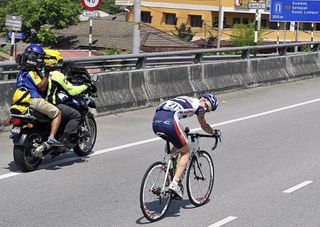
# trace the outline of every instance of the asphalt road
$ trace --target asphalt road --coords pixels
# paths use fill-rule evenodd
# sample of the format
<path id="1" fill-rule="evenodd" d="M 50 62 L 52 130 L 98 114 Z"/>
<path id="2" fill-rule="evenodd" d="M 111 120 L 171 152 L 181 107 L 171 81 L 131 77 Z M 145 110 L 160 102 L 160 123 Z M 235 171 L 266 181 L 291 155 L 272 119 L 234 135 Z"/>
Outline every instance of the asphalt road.
<path id="1" fill-rule="evenodd" d="M 319 149 L 320 121 L 320 78 L 305 80 L 232 92 L 217 95 L 220 105 L 216 112 L 207 114 L 208 122 L 223 131 L 223 141 L 212 155 L 215 165 L 215 181 L 214 190 L 209 203 L 197 209 L 189 202 L 186 194 L 183 201 L 173 201 L 167 215 L 162 221 L 150 224 L 143 217 L 139 207 L 139 190 L 142 176 L 150 164 L 163 158 L 164 154 L 164 142 L 156 138 L 152 133 L 151 124 L 154 108 L 151 108 L 106 116 L 97 118 L 98 128 L 98 136 L 94 155 L 81 159 L 72 154 L 66 154 L 53 160 L 46 158 L 39 170 L 29 173 L 18 173 L 12 160 L 12 143 L 8 138 L 9 132 L 0 133 L 0 226 L 177 226 L 239 226 L 320 226 L 319 212 L 320 208 L 320 153 Z M 195 119 L 185 119 L 185 125 L 193 129 L 199 127 Z M 206 150 L 210 149 L 211 141 L 203 139 L 200 146 Z"/>

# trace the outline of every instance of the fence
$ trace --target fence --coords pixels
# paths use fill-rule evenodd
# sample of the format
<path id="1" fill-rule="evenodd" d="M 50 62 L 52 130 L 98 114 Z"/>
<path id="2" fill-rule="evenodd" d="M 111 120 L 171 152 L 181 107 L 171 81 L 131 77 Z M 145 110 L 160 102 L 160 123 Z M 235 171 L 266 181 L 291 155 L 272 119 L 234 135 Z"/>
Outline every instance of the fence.
<path id="1" fill-rule="evenodd" d="M 302 42 L 300 43 L 291 43 L 275 45 L 265 45 L 249 47 L 224 48 L 216 49 L 204 49 L 180 51 L 132 54 L 120 55 L 110 55 L 74 58 L 68 58 L 64 59 L 64 62 L 69 63 L 81 64 L 88 69 L 98 69 L 102 71 L 120 71 L 168 66 L 173 65 L 196 64 L 217 61 L 226 61 L 242 59 L 257 58 L 264 58 L 287 55 L 296 55 L 302 52 L 319 52 L 320 42 Z M 0 62 L 0 78 L 7 80 L 15 77 L 18 70 L 18 66 L 15 62 L 9 61 Z M 293 52 L 294 47 L 298 47 L 298 52 Z"/>

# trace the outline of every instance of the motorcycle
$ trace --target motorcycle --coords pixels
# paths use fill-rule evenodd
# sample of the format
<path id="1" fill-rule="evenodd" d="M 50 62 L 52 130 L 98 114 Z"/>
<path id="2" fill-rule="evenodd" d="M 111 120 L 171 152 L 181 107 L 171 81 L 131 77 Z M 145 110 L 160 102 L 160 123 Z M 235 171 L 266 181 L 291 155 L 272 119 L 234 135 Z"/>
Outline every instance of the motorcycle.
<path id="1" fill-rule="evenodd" d="M 97 126 L 94 116 L 90 110 L 90 108 L 96 108 L 93 98 L 97 97 L 96 88 L 93 82 L 97 81 L 97 75 L 91 76 L 85 68 L 69 66 L 65 69 L 65 75 L 67 75 L 67 80 L 76 85 L 87 84 L 92 88 L 75 97 L 71 97 L 69 94 L 61 92 L 58 96 L 62 103 L 72 107 L 79 111 L 81 115 L 81 123 L 78 129 L 76 138 L 71 142 L 73 143 L 71 147 L 63 146 L 59 147 L 50 145 L 46 142 L 50 133 L 51 121 L 47 116 L 30 108 L 29 109 L 28 113 L 23 115 L 11 114 L 11 122 L 13 126 L 11 132 L 10 138 L 12 139 L 14 144 L 13 151 L 14 162 L 19 169 L 25 172 L 33 171 L 37 169 L 41 162 L 43 157 L 49 154 L 55 156 L 72 150 L 80 157 L 85 156 L 91 153 L 96 141 L 97 131 Z M 60 139 L 63 133 L 64 125 L 61 124 L 55 138 Z"/>

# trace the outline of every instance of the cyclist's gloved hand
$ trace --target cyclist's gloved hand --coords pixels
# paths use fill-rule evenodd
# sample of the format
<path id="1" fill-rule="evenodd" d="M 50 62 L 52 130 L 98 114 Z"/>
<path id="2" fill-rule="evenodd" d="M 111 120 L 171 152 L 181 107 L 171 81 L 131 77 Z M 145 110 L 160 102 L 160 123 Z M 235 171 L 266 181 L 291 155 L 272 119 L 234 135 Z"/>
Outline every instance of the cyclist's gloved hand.
<path id="1" fill-rule="evenodd" d="M 216 138 L 220 138 L 222 134 L 221 130 L 217 129 L 215 129 L 213 134 Z"/>

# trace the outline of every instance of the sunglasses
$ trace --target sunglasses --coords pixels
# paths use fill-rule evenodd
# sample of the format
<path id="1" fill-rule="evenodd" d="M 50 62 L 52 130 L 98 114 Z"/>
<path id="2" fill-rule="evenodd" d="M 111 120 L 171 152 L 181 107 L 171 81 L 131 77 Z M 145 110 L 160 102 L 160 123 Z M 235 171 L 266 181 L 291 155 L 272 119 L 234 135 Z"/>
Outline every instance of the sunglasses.
<path id="1" fill-rule="evenodd" d="M 210 106 L 209 106 L 207 101 L 205 101 L 205 104 L 206 112 L 210 112 Z"/>

